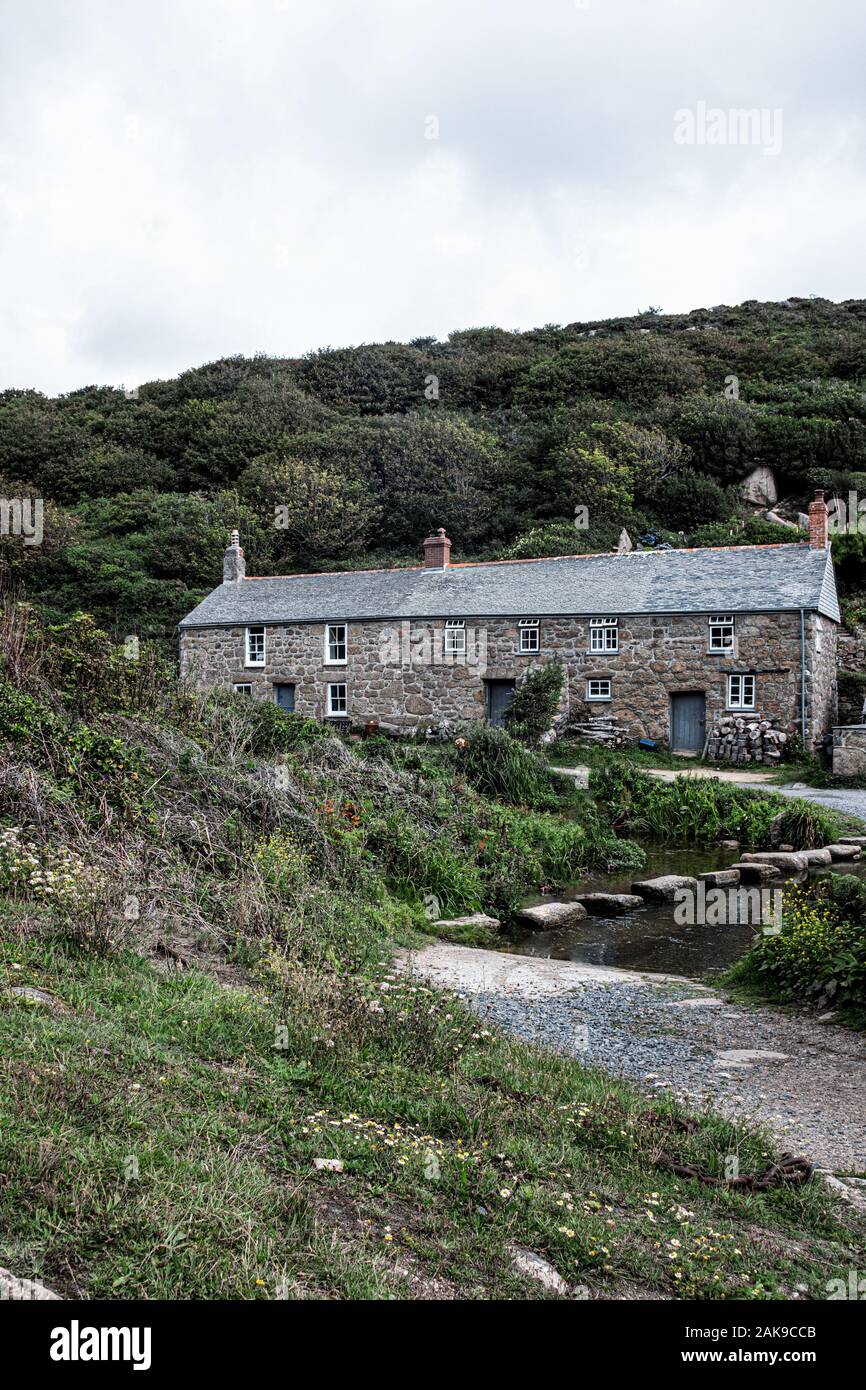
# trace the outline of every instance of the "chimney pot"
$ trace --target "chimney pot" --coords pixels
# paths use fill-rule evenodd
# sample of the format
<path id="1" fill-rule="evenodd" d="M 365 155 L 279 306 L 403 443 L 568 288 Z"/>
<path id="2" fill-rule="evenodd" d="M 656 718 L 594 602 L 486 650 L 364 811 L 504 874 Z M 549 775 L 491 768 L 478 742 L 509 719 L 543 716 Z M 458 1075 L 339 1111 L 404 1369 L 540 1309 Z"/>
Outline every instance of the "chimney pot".
<path id="1" fill-rule="evenodd" d="M 223 572 L 223 583 L 240 582 L 245 576 L 246 570 L 244 552 L 240 545 L 239 531 L 235 529 L 231 531 L 230 543 L 224 553 Z"/>
<path id="2" fill-rule="evenodd" d="M 426 537 L 423 543 L 424 551 L 424 562 L 425 568 L 448 568 L 450 560 L 451 541 L 447 536 L 444 528 L 438 528 L 436 534 Z"/>
<path id="3" fill-rule="evenodd" d="M 809 538 L 810 547 L 814 549 L 826 549 L 828 545 L 828 536 L 829 530 L 828 519 L 829 513 L 824 497 L 824 490 L 816 487 L 814 500 L 809 504 L 808 512 Z"/>

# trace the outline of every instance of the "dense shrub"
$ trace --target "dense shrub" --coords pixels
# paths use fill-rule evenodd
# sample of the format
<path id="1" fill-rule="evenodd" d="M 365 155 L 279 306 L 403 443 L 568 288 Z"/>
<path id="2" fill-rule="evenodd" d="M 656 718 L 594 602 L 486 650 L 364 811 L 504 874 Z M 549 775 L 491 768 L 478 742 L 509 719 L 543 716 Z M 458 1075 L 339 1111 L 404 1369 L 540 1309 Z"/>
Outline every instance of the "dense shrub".
<path id="1" fill-rule="evenodd" d="M 505 718 L 508 733 L 521 742 L 531 746 L 538 744 L 545 733 L 549 731 L 558 707 L 563 687 L 564 675 L 562 664 L 555 660 L 529 673 L 516 691 Z"/>

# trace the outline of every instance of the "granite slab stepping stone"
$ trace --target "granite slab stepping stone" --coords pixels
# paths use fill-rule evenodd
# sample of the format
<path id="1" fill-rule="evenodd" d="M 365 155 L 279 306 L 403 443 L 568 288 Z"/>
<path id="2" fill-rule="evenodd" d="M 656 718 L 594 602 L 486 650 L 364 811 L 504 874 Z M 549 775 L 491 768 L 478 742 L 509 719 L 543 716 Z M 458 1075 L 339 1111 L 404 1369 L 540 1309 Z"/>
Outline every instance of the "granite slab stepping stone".
<path id="1" fill-rule="evenodd" d="M 644 898 L 636 894 L 618 894 L 599 892 L 579 894 L 576 900 L 582 904 L 590 915 L 617 915 L 644 907 Z"/>
<path id="2" fill-rule="evenodd" d="M 732 866 L 739 871 L 741 882 L 745 884 L 758 884 L 776 879 L 781 877 L 781 871 L 777 866 L 763 862 L 745 862 Z"/>
<path id="3" fill-rule="evenodd" d="M 672 874 L 659 876 L 651 879 L 632 883 L 632 893 L 638 894 L 647 901 L 656 902 L 674 902 L 678 891 L 684 889 L 696 891 L 698 880 L 694 877 Z"/>
<path id="4" fill-rule="evenodd" d="M 536 930 L 544 930 L 571 925 L 586 918 L 587 912 L 583 905 L 576 901 L 554 901 L 522 909 L 517 915 L 517 919 Z"/>
<path id="5" fill-rule="evenodd" d="M 700 873 L 699 879 L 708 885 L 717 887 L 735 885 L 740 882 L 740 870 L 736 868 L 728 868 Z"/>
<path id="6" fill-rule="evenodd" d="M 833 860 L 856 860 L 861 858 L 861 846 L 848 843 L 839 843 L 826 846 Z"/>

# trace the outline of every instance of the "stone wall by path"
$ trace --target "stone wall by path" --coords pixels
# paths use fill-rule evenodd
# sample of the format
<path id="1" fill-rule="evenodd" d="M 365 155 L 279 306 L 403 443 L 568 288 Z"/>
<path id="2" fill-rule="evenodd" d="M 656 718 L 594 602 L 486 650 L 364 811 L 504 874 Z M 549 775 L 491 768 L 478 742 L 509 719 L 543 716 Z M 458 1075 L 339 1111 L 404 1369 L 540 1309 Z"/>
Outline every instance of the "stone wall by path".
<path id="1" fill-rule="evenodd" d="M 833 731 L 833 774 L 839 776 L 866 776 L 866 724 L 849 726 L 836 726 Z"/>
<path id="2" fill-rule="evenodd" d="M 348 684 L 348 721 L 359 726 L 371 720 L 407 733 L 440 721 L 472 721 L 486 718 L 486 680 L 522 680 L 528 672 L 555 658 L 563 662 L 566 678 L 559 711 L 562 724 L 610 714 L 633 739 L 645 737 L 664 743 L 669 740 L 671 695 L 680 692 L 705 692 L 708 732 L 727 714 L 728 674 L 754 673 L 759 718 L 787 731 L 799 730 L 801 638 L 799 613 L 737 614 L 734 650 L 709 654 L 707 615 L 673 614 L 625 616 L 619 620 L 617 652 L 601 654 L 589 651 L 589 618 L 540 618 L 540 652 L 520 653 L 518 618 L 478 619 L 466 615 L 466 656 L 451 658 L 444 652 L 445 620 L 352 622 L 348 626 L 348 663 L 342 666 L 325 663 L 323 623 L 268 625 L 265 667 L 245 667 L 243 627 L 183 630 L 180 643 L 181 677 L 192 686 L 230 688 L 235 683 L 250 683 L 254 698 L 272 699 L 274 682 L 294 683 L 296 711 L 315 718 L 326 718 L 326 686 L 333 681 Z M 824 619 L 807 619 L 807 726 L 810 739 L 819 740 L 835 716 L 835 625 Z M 611 700 L 587 700 L 589 679 L 611 680 Z"/>

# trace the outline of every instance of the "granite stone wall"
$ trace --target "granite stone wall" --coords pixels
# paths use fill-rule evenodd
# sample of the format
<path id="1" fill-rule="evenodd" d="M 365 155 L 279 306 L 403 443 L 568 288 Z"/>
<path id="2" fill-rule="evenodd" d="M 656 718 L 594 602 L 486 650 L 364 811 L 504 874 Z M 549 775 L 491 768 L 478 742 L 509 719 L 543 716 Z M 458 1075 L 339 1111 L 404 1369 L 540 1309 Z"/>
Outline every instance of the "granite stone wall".
<path id="1" fill-rule="evenodd" d="M 192 687 L 226 687 L 249 682 L 254 698 L 272 699 L 275 682 L 295 683 L 295 710 L 314 718 L 326 718 L 326 688 L 329 682 L 347 682 L 349 722 L 360 725 L 372 720 L 397 730 L 412 731 L 440 720 L 482 720 L 486 714 L 486 680 L 520 680 L 533 668 L 558 657 L 567 674 L 559 712 L 572 719 L 610 713 L 632 738 L 647 737 L 666 743 L 670 730 L 670 696 L 677 692 L 705 692 L 708 729 L 727 713 L 727 676 L 734 672 L 756 674 L 756 713 L 749 715 L 797 731 L 800 717 L 800 622 L 798 613 L 737 615 L 734 651 L 721 654 L 708 653 L 708 620 L 702 615 L 646 615 L 620 618 L 618 652 L 597 655 L 589 650 L 589 618 L 540 619 L 540 652 L 520 653 L 518 618 L 476 619 L 466 616 L 466 656 L 450 658 L 445 651 L 444 620 L 353 622 L 348 625 L 348 663 L 342 667 L 325 662 L 324 624 L 269 625 L 265 667 L 245 667 L 243 627 L 184 630 L 181 636 L 181 675 Z M 807 727 L 810 740 L 818 740 L 832 721 L 835 696 L 835 624 L 816 617 L 807 632 Z M 587 680 L 599 678 L 611 680 L 611 701 L 587 701 Z"/>

